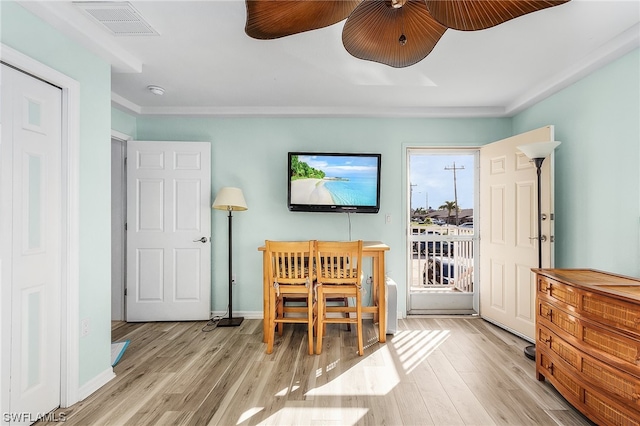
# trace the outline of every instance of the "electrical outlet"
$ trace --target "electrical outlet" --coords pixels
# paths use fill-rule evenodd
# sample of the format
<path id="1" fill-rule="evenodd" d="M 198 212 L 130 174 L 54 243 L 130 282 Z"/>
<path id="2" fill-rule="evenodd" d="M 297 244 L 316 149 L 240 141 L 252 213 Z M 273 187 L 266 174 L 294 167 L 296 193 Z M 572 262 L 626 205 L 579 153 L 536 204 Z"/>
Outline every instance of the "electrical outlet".
<path id="1" fill-rule="evenodd" d="M 89 318 L 86 318 L 81 321 L 81 337 L 87 336 L 90 332 L 90 323 Z"/>

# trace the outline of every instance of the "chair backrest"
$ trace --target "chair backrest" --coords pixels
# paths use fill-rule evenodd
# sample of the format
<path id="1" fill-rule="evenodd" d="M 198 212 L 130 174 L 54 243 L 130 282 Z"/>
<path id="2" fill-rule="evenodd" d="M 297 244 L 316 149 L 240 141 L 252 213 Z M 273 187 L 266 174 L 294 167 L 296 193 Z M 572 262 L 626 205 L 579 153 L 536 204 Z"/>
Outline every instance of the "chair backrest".
<path id="1" fill-rule="evenodd" d="M 318 283 L 327 284 L 351 284 L 360 285 L 362 274 L 362 240 L 356 241 L 342 242 L 316 241 L 316 271 Z"/>
<path id="2" fill-rule="evenodd" d="M 266 240 L 265 246 L 269 262 L 269 274 L 272 283 L 284 284 L 287 285 L 312 283 L 315 279 L 315 274 L 313 266 L 314 252 L 314 241 L 303 241 L 299 242 L 289 241 L 272 241 Z"/>

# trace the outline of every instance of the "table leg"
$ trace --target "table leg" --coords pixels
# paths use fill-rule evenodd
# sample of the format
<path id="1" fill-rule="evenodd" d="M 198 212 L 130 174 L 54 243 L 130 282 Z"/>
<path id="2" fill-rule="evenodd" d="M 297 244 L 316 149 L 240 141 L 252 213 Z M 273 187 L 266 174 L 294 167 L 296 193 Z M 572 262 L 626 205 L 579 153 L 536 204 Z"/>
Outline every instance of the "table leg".
<path id="1" fill-rule="evenodd" d="M 377 262 L 377 267 L 375 273 L 378 289 L 378 301 L 379 323 L 379 342 L 383 343 L 386 342 L 386 311 L 387 305 L 386 284 L 385 265 L 384 256 L 384 252 L 381 252 L 378 256 L 374 257 L 374 262 Z"/>
<path id="2" fill-rule="evenodd" d="M 268 263 L 267 253 L 266 249 L 263 254 L 263 342 L 267 343 L 268 331 L 268 326 L 270 322 L 269 295 L 270 297 L 269 286 L 269 278 L 268 276 L 269 272 L 267 267 Z"/>

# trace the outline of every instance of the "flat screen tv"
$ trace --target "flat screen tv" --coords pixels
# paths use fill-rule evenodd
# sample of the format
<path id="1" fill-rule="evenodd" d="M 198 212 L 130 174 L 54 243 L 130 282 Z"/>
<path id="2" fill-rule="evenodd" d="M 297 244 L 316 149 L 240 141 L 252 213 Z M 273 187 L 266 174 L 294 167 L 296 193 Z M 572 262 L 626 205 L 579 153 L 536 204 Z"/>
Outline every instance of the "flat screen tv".
<path id="1" fill-rule="evenodd" d="M 288 152 L 288 207 L 290 211 L 327 212 L 378 213 L 380 205 L 380 190 L 381 154 L 351 153 L 332 153 Z"/>

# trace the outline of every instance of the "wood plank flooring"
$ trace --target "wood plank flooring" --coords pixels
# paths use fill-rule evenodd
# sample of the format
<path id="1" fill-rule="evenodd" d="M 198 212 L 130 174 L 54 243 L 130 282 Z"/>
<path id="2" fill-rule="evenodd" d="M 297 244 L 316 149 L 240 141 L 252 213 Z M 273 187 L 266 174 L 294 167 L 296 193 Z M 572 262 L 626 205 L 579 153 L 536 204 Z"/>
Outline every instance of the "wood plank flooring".
<path id="1" fill-rule="evenodd" d="M 399 320 L 397 335 L 388 336 L 385 344 L 378 344 L 376 330 L 370 320 L 365 321 L 365 356 L 358 357 L 355 332 L 335 324 L 328 325 L 322 355 L 307 355 L 306 330 L 303 325 L 287 325 L 283 336 L 277 336 L 273 355 L 265 355 L 261 320 L 246 320 L 237 328 L 206 327 L 206 322 L 114 323 L 112 329 L 113 341 L 129 339 L 130 344 L 115 370 L 116 378 L 82 402 L 55 413 L 65 413 L 66 425 L 590 425 L 589 421 L 569 405 L 548 383 L 534 380 L 534 363 L 522 354 L 528 343 L 480 319 L 472 317 L 426 317 Z"/>

